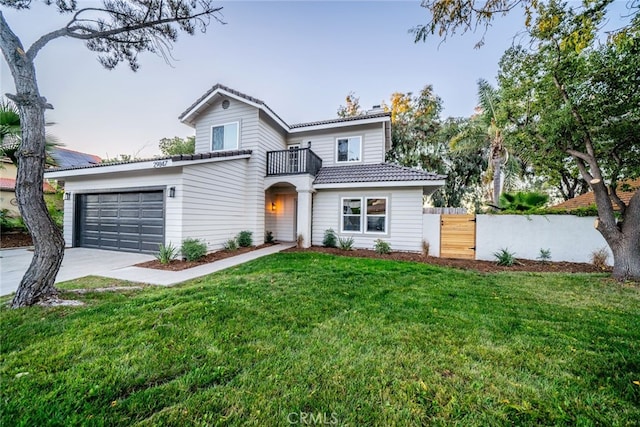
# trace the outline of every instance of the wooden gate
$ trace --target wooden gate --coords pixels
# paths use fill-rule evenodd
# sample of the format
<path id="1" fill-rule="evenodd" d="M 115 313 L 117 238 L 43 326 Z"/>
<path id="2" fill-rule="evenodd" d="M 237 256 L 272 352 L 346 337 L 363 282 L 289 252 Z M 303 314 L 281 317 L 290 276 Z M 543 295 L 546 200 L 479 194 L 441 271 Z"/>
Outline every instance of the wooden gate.
<path id="1" fill-rule="evenodd" d="M 440 245 L 440 257 L 446 258 L 475 259 L 476 220 L 475 215 L 441 214 Z"/>

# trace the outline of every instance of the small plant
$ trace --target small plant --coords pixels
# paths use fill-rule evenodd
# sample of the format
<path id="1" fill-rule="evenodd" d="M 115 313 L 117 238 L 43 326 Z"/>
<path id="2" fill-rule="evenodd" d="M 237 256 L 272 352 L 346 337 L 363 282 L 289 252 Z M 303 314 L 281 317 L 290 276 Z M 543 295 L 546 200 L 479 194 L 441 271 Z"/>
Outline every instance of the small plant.
<path id="1" fill-rule="evenodd" d="M 515 262 L 515 256 L 514 258 L 515 253 L 508 251 L 508 248 L 503 248 L 493 254 L 496 259 L 498 265 L 503 266 L 513 266 Z"/>
<path id="2" fill-rule="evenodd" d="M 302 248 L 304 243 L 304 238 L 302 234 L 298 234 L 296 240 L 297 248 Z"/>
<path id="3" fill-rule="evenodd" d="M 423 240 L 422 243 L 422 250 L 423 256 L 429 256 L 430 247 L 430 243 L 426 240 Z"/>
<path id="4" fill-rule="evenodd" d="M 543 249 L 541 248 L 538 257 L 537 255 L 537 259 L 543 263 L 548 263 L 551 259 L 551 253 L 550 249 Z"/>
<path id="5" fill-rule="evenodd" d="M 265 234 L 265 243 L 269 244 L 274 242 L 274 238 L 273 233 L 272 231 L 266 231 Z"/>
<path id="6" fill-rule="evenodd" d="M 196 261 L 205 256 L 207 251 L 207 247 L 206 243 L 197 239 L 189 238 L 182 241 L 181 251 L 184 258 L 188 261 Z"/>
<path id="7" fill-rule="evenodd" d="M 176 246 L 175 248 L 170 242 L 168 245 L 160 244 L 159 247 L 159 252 L 156 256 L 156 259 L 162 264 L 168 264 L 176 258 L 178 252 Z"/>
<path id="8" fill-rule="evenodd" d="M 337 237 L 334 230 L 330 228 L 324 231 L 323 246 L 327 247 L 334 248 L 337 246 Z"/>
<path id="9" fill-rule="evenodd" d="M 252 246 L 253 242 L 252 236 L 252 232 L 247 230 L 243 230 L 245 231 L 241 231 L 236 237 L 236 240 L 239 247 L 248 247 Z"/>
<path id="10" fill-rule="evenodd" d="M 352 250 L 353 248 L 354 243 L 354 239 L 351 237 L 347 238 L 339 238 L 338 241 L 338 246 L 341 250 L 348 251 Z"/>
<path id="11" fill-rule="evenodd" d="M 235 239 L 229 239 L 223 244 L 223 248 L 226 250 L 230 251 L 234 251 L 238 249 L 238 245 Z"/>
<path id="12" fill-rule="evenodd" d="M 608 262 L 609 254 L 606 248 L 601 248 L 596 250 L 591 253 L 591 263 L 597 268 L 601 270 L 605 270 L 608 266 Z"/>
<path id="13" fill-rule="evenodd" d="M 378 254 L 387 254 L 391 253 L 391 248 L 390 244 L 380 239 L 375 240 L 374 249 Z"/>

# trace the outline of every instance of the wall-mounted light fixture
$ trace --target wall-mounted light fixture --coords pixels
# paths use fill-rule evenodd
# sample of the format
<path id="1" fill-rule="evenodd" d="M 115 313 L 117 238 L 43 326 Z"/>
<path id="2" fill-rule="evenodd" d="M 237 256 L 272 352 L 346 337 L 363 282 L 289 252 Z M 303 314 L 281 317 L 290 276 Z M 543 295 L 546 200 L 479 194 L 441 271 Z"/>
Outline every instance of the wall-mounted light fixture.
<path id="1" fill-rule="evenodd" d="M 174 187 L 170 187 L 169 190 L 169 197 L 171 198 L 175 198 L 176 188 Z"/>
<path id="2" fill-rule="evenodd" d="M 276 211 L 276 204 L 277 203 L 273 202 L 271 204 L 271 209 L 272 211 Z"/>
<path id="3" fill-rule="evenodd" d="M 309 141 L 307 142 L 308 148 L 311 148 L 312 142 L 313 141 Z"/>
<path id="4" fill-rule="evenodd" d="M 64 195 L 64 200 L 70 200 L 71 198 L 71 193 L 67 192 L 65 192 Z"/>

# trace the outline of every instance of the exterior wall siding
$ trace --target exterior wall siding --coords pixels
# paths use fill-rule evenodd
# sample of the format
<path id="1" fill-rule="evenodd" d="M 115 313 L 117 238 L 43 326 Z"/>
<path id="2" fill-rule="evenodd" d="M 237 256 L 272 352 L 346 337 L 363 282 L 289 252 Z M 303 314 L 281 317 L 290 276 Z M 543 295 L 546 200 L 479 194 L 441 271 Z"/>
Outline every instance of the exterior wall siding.
<path id="1" fill-rule="evenodd" d="M 258 110 L 254 107 L 231 99 L 229 108 L 223 109 L 221 105 L 221 101 L 217 101 L 199 116 L 195 128 L 196 139 L 195 150 L 196 153 L 211 152 L 211 130 L 212 126 L 235 122 L 239 122 L 239 142 L 238 149 L 252 149 L 258 137 Z"/>
<path id="2" fill-rule="evenodd" d="M 312 245 L 321 245 L 325 230 L 332 228 L 340 238 L 354 237 L 354 247 L 372 249 L 376 240 L 381 239 L 389 243 L 393 251 L 422 251 L 422 232 L 423 228 L 422 215 L 422 188 L 381 188 L 362 190 L 320 190 L 314 195 L 313 206 Z M 387 213 L 388 217 L 388 232 L 384 234 L 352 233 L 341 233 L 340 229 L 341 213 L 341 198 L 346 197 L 379 197 L 388 197 Z"/>
<path id="3" fill-rule="evenodd" d="M 355 126 L 348 128 L 335 129 L 311 132 L 296 133 L 289 136 L 286 144 L 300 144 L 302 148 L 308 147 L 309 140 L 311 143 L 311 148 L 322 160 L 323 167 L 354 164 L 375 164 L 384 162 L 385 158 L 384 135 L 383 123 L 376 123 L 367 125 Z M 351 163 L 336 163 L 336 139 L 342 137 L 350 137 L 353 136 L 362 136 L 362 161 Z"/>
<path id="4" fill-rule="evenodd" d="M 295 206 L 296 194 L 269 194 L 266 199 L 265 208 L 266 213 L 265 224 L 266 229 L 272 232 L 275 239 L 281 241 L 296 241 L 294 226 L 295 228 Z M 273 201 L 276 205 L 276 211 L 271 211 L 271 205 Z"/>
<path id="5" fill-rule="evenodd" d="M 64 237 L 67 247 L 73 246 L 74 222 L 76 195 L 80 194 L 110 192 L 132 189 L 142 189 L 146 187 L 165 187 L 165 244 L 171 243 L 176 246 L 180 245 L 183 238 L 181 225 L 183 220 L 182 213 L 183 185 L 182 176 L 180 168 L 168 168 L 106 175 L 96 175 L 92 177 L 69 177 L 65 179 L 65 192 L 73 194 L 70 200 L 64 200 Z M 176 187 L 176 198 L 170 198 L 166 196 L 166 192 L 169 187 Z"/>

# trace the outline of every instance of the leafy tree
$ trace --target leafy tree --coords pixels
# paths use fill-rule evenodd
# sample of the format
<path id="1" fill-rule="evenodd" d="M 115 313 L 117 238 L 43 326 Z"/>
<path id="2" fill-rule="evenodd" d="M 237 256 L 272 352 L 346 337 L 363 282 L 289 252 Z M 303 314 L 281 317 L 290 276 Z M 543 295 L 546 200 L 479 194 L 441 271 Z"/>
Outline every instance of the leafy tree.
<path id="1" fill-rule="evenodd" d="M 61 233 L 52 220 L 45 205 L 42 187 L 45 159 L 45 128 L 44 111 L 52 107 L 40 93 L 37 83 L 35 61 L 39 52 L 52 41 L 61 38 L 70 38 L 84 41 L 88 49 L 97 53 L 100 63 L 110 70 L 125 61 L 134 72 L 138 69 L 138 55 L 143 52 L 154 52 L 168 57 L 167 49 L 176 41 L 180 30 L 191 35 L 197 29 L 204 31 L 212 18 L 216 19 L 221 8 L 212 6 L 212 2 L 207 0 L 151 2 L 141 0 L 123 1 L 104 1 L 101 6 L 79 7 L 75 0 L 45 0 L 46 4 L 55 7 L 59 13 L 69 13 L 69 22 L 63 27 L 43 35 L 26 49 L 0 11 L 0 49 L 7 63 L 16 87 L 16 94 L 6 94 L 18 107 L 22 132 L 20 147 L 17 152 L 18 170 L 16 185 L 16 195 L 20 212 L 33 238 L 35 250 L 33 259 L 20 284 L 11 306 L 18 307 L 33 305 L 39 301 L 57 298 L 57 291 L 53 284 L 64 255 L 64 241 Z M 17 9 L 27 9 L 32 4 L 31 0 L 0 0 L 0 5 Z"/>
<path id="2" fill-rule="evenodd" d="M 508 114 L 513 118 L 513 143 L 519 151 L 535 160 L 533 167 L 544 172 L 549 163 L 555 167 L 572 164 L 593 190 L 598 211 L 597 228 L 610 246 L 614 256 L 614 277 L 640 279 L 640 193 L 636 193 L 627 204 L 617 196 L 617 185 L 622 179 L 640 177 L 640 73 L 640 19 L 634 17 L 635 26 L 625 33 L 624 37 L 613 38 L 601 46 L 597 39 L 597 27 L 606 14 L 599 9 L 576 10 L 554 2 L 539 8 L 540 15 L 529 34 L 534 42 L 531 48 L 513 48 L 506 53 L 502 61 L 499 79 L 505 97 L 509 98 Z M 619 208 L 619 219 L 614 214 L 613 203 Z"/>
<path id="3" fill-rule="evenodd" d="M 191 154 L 195 153 L 195 136 L 190 136 L 184 139 L 176 136 L 172 138 L 162 138 L 159 142 L 159 148 L 163 155 L 168 156 L 183 154 Z"/>
<path id="4" fill-rule="evenodd" d="M 345 98 L 345 105 L 340 105 L 337 111 L 337 115 L 342 118 L 350 117 L 354 117 L 365 113 L 360 106 L 359 97 L 358 98 L 352 90 Z"/>
<path id="5" fill-rule="evenodd" d="M 548 195 L 536 192 L 524 192 L 508 193 L 506 192 L 501 194 L 500 199 L 500 209 L 507 212 L 527 212 L 544 206 L 549 199 Z"/>

